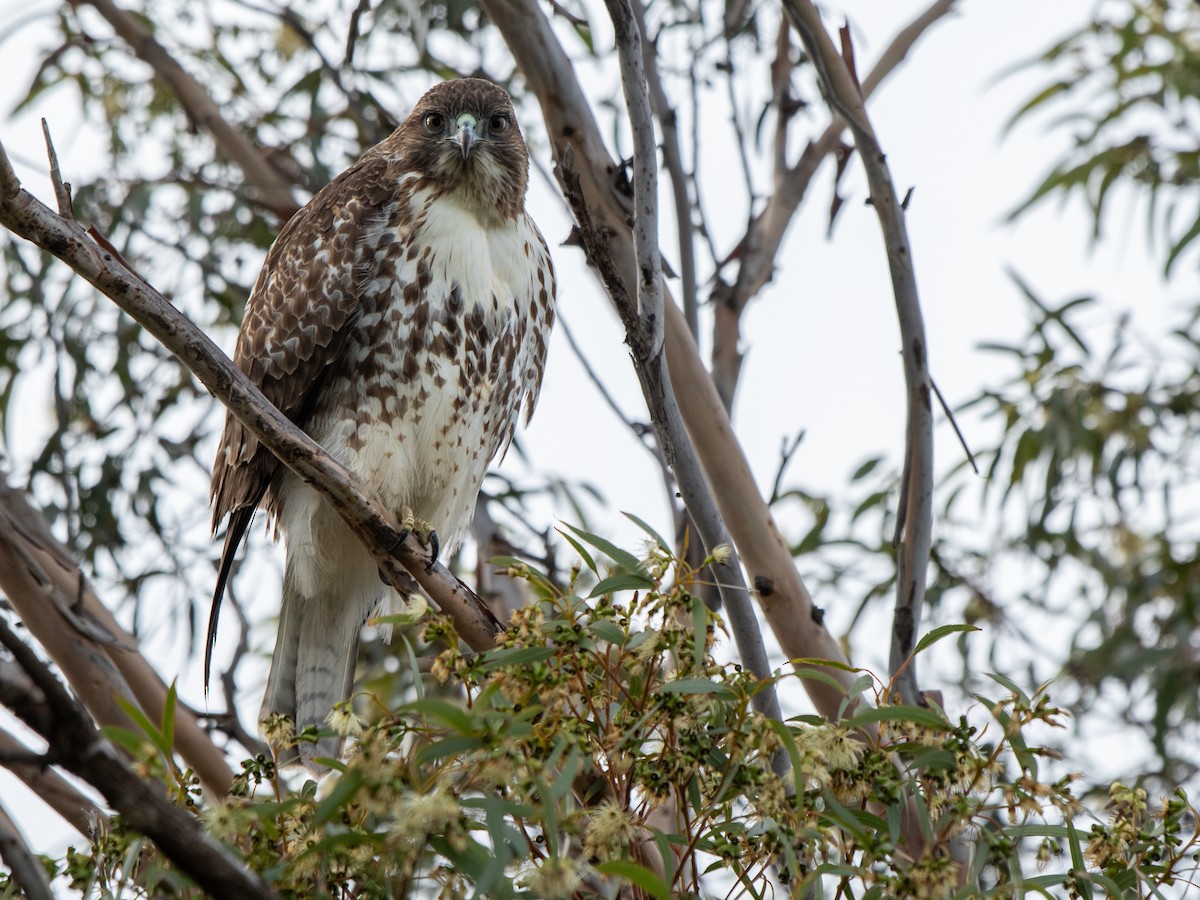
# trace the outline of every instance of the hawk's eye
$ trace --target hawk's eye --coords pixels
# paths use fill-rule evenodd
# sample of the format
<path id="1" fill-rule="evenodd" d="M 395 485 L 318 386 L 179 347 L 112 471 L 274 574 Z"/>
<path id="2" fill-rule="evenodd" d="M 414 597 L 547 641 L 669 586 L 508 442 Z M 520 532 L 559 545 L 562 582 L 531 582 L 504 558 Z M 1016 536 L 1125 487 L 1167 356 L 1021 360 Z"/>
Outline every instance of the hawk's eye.
<path id="1" fill-rule="evenodd" d="M 441 113 L 433 112 L 427 114 L 424 119 L 425 126 L 430 133 L 440 133 L 444 128 L 445 122 L 445 118 Z"/>
<path id="2" fill-rule="evenodd" d="M 507 128 L 510 121 L 508 116 L 504 114 L 495 114 L 489 120 L 489 129 L 494 133 L 503 133 Z"/>

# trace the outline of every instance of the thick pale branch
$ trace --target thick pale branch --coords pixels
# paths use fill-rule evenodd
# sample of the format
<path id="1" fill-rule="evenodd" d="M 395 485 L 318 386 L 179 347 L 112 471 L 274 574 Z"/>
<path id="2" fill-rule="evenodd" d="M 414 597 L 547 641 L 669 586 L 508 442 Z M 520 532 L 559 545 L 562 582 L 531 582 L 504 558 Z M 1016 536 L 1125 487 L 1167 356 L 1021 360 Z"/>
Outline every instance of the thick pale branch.
<path id="1" fill-rule="evenodd" d="M 32 900 L 52 900 L 53 895 L 46 874 L 39 861 L 32 852 L 15 824 L 4 808 L 0 806 L 0 857 L 9 869 L 13 881 L 20 890 L 22 896 Z"/>
<path id="2" fill-rule="evenodd" d="M 681 415 L 718 508 L 753 583 L 768 622 L 787 656 L 843 661 L 841 649 L 825 627 L 797 573 L 792 558 L 761 495 L 681 311 L 672 300 L 663 306 L 668 365 Z M 615 169 L 572 65 L 539 7 L 531 0 L 483 0 L 482 6 L 500 30 L 541 107 L 552 149 L 560 165 L 569 147 L 574 154 L 582 192 L 599 230 L 609 236 L 609 247 L 625 284 L 635 284 L 636 271 L 632 238 L 620 203 L 612 192 L 610 176 Z M 806 681 L 806 687 L 823 716 L 837 717 L 853 680 L 845 671 L 829 670 L 842 686 L 839 690 L 821 681 Z"/>
<path id="3" fill-rule="evenodd" d="M 933 419 L 926 339 L 904 215 L 885 156 L 873 130 L 858 83 L 823 26 L 819 12 L 809 0 L 784 0 L 784 7 L 815 65 L 826 100 L 852 131 L 867 178 L 872 203 L 879 220 L 887 253 L 901 335 L 908 408 L 905 461 L 897 526 L 897 540 L 903 535 L 899 566 L 890 662 L 891 671 L 898 674 L 895 686 L 907 704 L 921 702 L 913 663 L 904 666 L 913 652 L 925 594 L 932 530 L 933 458 Z"/>
<path id="4" fill-rule="evenodd" d="M 28 503 L 24 495 L 0 479 L 0 586 L 23 623 L 50 655 L 98 723 L 129 726 L 128 719 L 116 703 L 117 697 L 138 703 L 153 721 L 160 720 L 168 692 L 165 684 L 137 649 L 136 642 L 125 632 L 99 600 L 68 552 L 52 535 L 43 518 Z M 234 776 L 221 752 L 188 711 L 177 707 L 175 728 L 176 750 L 200 778 L 205 789 L 220 797 L 227 792 Z"/>
<path id="5" fill-rule="evenodd" d="M 0 146 L 0 224 L 58 257 L 100 290 L 180 359 L 218 399 L 288 467 L 321 494 L 372 554 L 379 566 L 394 584 L 405 584 L 409 572 L 442 611 L 452 616 L 460 637 L 474 650 L 490 649 L 502 625 L 479 599 L 441 564 L 429 564 L 425 550 L 411 534 L 404 543 L 394 517 L 364 492 L 345 468 L 332 459 L 307 435 L 283 416 L 194 323 L 89 237 L 77 223 L 56 214 L 22 189 L 6 155 Z"/>
<path id="6" fill-rule="evenodd" d="M 140 59 L 147 63 L 178 100 L 192 122 L 211 133 L 220 149 L 242 169 L 253 198 L 285 221 L 300 207 L 292 195 L 290 182 L 267 161 L 265 154 L 226 120 L 206 89 L 190 75 L 134 16 L 109 0 L 88 0 L 88 4 L 97 10 Z"/>

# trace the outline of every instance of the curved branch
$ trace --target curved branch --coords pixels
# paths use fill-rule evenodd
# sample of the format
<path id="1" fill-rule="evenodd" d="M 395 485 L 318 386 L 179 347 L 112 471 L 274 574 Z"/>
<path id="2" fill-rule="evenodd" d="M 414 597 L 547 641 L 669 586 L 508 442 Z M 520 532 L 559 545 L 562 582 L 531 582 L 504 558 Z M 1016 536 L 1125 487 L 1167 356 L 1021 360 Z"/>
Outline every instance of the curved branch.
<path id="1" fill-rule="evenodd" d="M 933 420 L 926 338 L 902 204 L 895 190 L 885 156 L 867 116 L 864 97 L 852 70 L 839 54 L 810 0 L 784 0 L 784 8 L 814 63 L 826 100 L 852 131 L 867 177 L 871 198 L 885 242 L 901 336 L 908 409 L 904 467 L 895 541 L 903 540 L 898 566 L 897 591 L 889 665 L 904 703 L 921 703 L 912 656 L 925 594 L 932 530 L 933 460 Z M 848 32 L 842 33 L 846 48 L 850 48 Z"/>
<path id="2" fill-rule="evenodd" d="M 816 139 L 809 142 L 793 165 L 787 165 L 783 134 L 777 132 L 775 189 L 761 210 L 752 220 L 737 249 L 738 272 L 733 284 L 719 282 L 711 297 L 717 320 L 714 324 L 713 371 L 723 398 L 732 402 L 740 371 L 740 317 L 746 306 L 770 281 L 774 273 L 776 259 L 787 231 L 818 169 L 825 158 L 842 147 L 841 137 L 847 123 L 835 112 L 832 121 Z M 953 10 L 960 0 L 936 0 L 907 26 L 896 34 L 862 83 L 862 98 L 869 98 L 902 63 L 911 49 L 930 27 Z"/>

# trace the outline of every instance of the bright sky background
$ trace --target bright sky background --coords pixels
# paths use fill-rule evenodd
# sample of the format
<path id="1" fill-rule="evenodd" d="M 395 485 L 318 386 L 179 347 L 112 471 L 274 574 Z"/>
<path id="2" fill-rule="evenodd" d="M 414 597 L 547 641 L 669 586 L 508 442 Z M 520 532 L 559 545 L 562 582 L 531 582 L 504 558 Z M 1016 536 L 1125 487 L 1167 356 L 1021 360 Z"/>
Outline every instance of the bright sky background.
<path id="1" fill-rule="evenodd" d="M 900 194 L 914 187 L 908 223 L 928 334 L 932 372 L 952 406 L 1007 372 L 978 343 L 1015 340 L 1025 332 L 1024 304 L 1005 272 L 1010 265 L 1051 303 L 1082 294 L 1097 294 L 1110 310 L 1131 310 L 1136 330 L 1155 336 L 1195 284 L 1164 286 L 1146 242 L 1142 209 L 1115 202 L 1108 239 L 1092 248 L 1089 219 L 1078 205 L 1040 208 L 1010 227 L 1003 218 L 1044 175 L 1063 147 L 1063 136 L 1026 124 L 1002 139 L 1003 124 L 1048 78 L 1039 70 L 998 79 L 1015 62 L 1031 58 L 1091 15 L 1092 0 L 963 0 L 961 11 L 932 29 L 869 105 Z M 832 242 L 824 237 L 832 169 L 820 173 L 782 252 L 775 281 L 753 304 L 744 317 L 746 360 L 734 423 L 762 487 L 768 490 L 777 468 L 781 440 L 804 428 L 807 435 L 792 463 L 789 480 L 827 489 L 839 487 L 864 458 L 881 452 L 898 461 L 903 440 L 904 390 L 891 292 L 875 214 L 861 202 L 866 192 L 856 165 L 841 185 L 847 197 Z M 631 510 L 669 532 L 661 482 L 647 455 L 602 404 L 561 335 L 556 336 L 535 423 L 521 439 L 534 467 L 598 483 L 610 503 L 591 524 L 628 547 L 641 537 L 618 513 Z M 48 201 L 38 116 L 50 118 L 66 179 L 98 164 L 64 92 L 20 117 L 6 118 L 48 42 L 36 25 L 3 46 L 7 76 L 0 85 L 0 134 L 28 188 Z M 561 314 L 585 346 L 589 358 L 632 418 L 645 417 L 618 324 L 573 249 L 558 249 Z M 928 4 L 902 0 L 850 0 L 825 5 L 826 22 L 835 25 L 847 14 L 854 25 L 860 72 L 865 72 L 895 31 Z M 713 221 L 725 225 L 717 243 L 728 251 L 746 221 L 740 180 L 729 198 L 720 193 L 720 177 L 737 168 L 724 137 L 716 134 L 704 150 L 712 174 L 704 205 Z M 530 206 L 553 248 L 569 229 L 562 206 L 534 173 Z M 167 680 L 179 675 L 182 695 L 200 705 L 198 666 L 179 666 L 180 647 L 163 648 L 156 659 Z M 36 849 L 54 852 L 70 834 L 52 816 L 20 816 Z M 0 803 L 19 814 L 37 805 L 12 778 L 0 772 Z M 958 462 L 960 454 L 945 424 L 939 425 L 938 471 Z M 47 396 L 29 390 L 22 398 L 32 428 L 47 417 Z M 0 3 L 0 33 L 31 10 L 28 3 Z M 835 622 L 848 614 L 835 597 L 816 597 Z M 886 657 L 887 634 L 881 633 L 878 648 L 863 648 L 872 661 Z M 826 116 L 817 102 L 810 109 L 814 132 L 824 127 Z M 246 709 L 257 709 L 259 686 L 246 686 Z M 617 83 L 615 70 L 594 86 L 600 94 Z M 521 469 L 511 457 L 505 469 L 519 476 Z"/>

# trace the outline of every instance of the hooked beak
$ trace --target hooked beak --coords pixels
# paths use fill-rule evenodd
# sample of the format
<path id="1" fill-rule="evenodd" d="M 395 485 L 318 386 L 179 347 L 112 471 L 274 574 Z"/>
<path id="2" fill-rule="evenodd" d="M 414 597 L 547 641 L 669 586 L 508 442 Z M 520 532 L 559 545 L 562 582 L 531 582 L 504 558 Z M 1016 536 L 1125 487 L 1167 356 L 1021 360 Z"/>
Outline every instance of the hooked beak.
<path id="1" fill-rule="evenodd" d="M 462 158 L 465 162 L 471 150 L 478 140 L 475 129 L 475 121 L 473 117 L 463 116 L 457 121 L 458 129 L 456 133 L 455 140 L 461 150 Z"/>

